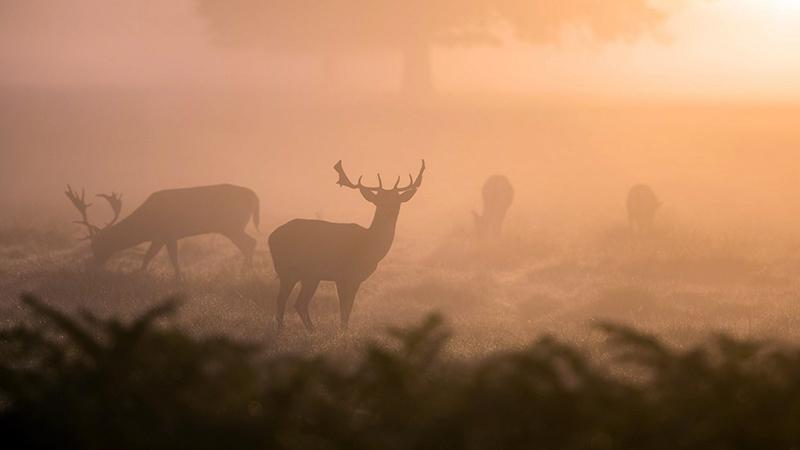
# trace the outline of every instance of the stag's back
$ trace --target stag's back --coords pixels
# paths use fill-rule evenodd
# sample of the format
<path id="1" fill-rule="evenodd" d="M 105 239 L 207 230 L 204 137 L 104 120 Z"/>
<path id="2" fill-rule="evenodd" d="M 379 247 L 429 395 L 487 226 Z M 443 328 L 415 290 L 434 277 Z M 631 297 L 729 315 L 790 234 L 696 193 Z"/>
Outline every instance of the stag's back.
<path id="1" fill-rule="evenodd" d="M 277 228 L 269 237 L 268 242 L 275 269 L 279 276 L 294 279 L 309 279 L 335 280 L 353 276 L 355 272 L 368 271 L 369 267 L 365 267 L 367 247 L 365 246 L 367 229 L 355 224 L 334 223 L 318 220 L 295 219 Z"/>
<path id="2" fill-rule="evenodd" d="M 259 222 L 259 199 L 251 189 L 227 184 L 165 190 L 156 192 L 149 196 L 142 205 L 125 220 L 144 229 L 150 228 L 177 237 L 218 232 L 222 233 L 240 230 L 252 219 L 257 227 Z"/>

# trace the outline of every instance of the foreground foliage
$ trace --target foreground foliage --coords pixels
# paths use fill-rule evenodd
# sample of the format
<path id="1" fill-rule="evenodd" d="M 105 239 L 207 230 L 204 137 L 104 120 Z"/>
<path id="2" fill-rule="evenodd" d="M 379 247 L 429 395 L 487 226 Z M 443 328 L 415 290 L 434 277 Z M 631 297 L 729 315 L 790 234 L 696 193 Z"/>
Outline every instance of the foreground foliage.
<path id="1" fill-rule="evenodd" d="M 87 312 L 70 317 L 29 296 L 22 301 L 34 313 L 31 321 L 0 332 L 0 437 L 4 448 L 79 449 L 428 449 L 530 449 L 790 449 L 800 442 L 800 348 L 750 342 L 719 336 L 692 348 L 676 351 L 657 339 L 628 328 L 603 325 L 615 361 L 611 366 L 594 363 L 579 349 L 546 337 L 522 350 L 497 354 L 479 361 L 458 361 L 445 353 L 449 333 L 439 317 L 433 316 L 415 328 L 389 330 L 391 344 L 368 344 L 357 361 L 349 363 L 313 356 L 265 356 L 258 347 L 220 337 L 198 338 L 161 322 L 176 312 L 177 302 L 167 301 L 130 323 L 98 318 Z"/>

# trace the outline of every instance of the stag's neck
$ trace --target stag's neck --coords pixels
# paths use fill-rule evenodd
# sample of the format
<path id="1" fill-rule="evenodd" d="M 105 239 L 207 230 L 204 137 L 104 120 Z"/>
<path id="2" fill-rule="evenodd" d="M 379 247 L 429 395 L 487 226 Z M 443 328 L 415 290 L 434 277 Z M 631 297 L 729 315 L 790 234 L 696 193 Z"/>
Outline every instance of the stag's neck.
<path id="1" fill-rule="evenodd" d="M 394 239 L 397 221 L 399 214 L 399 208 L 383 208 L 377 207 L 373 219 L 368 231 L 371 244 L 369 249 L 370 256 L 379 260 L 383 259 L 389 251 L 392 245 Z"/>
<path id="2" fill-rule="evenodd" d="M 104 242 L 105 248 L 112 252 L 117 252 L 140 244 L 148 240 L 140 226 L 130 217 L 124 219 L 102 231 L 100 237 Z"/>

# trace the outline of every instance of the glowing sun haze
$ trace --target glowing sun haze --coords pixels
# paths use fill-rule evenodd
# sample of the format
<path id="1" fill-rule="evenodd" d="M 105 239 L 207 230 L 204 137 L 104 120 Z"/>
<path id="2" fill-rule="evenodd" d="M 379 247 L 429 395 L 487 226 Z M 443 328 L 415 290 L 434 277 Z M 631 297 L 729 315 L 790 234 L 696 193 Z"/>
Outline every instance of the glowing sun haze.
<path id="1" fill-rule="evenodd" d="M 508 39 L 502 47 L 436 47 L 433 61 L 437 84 L 442 91 L 614 96 L 793 101 L 800 97 L 800 0 L 701 0 L 684 4 L 655 37 L 646 37 L 636 42 L 601 44 L 567 37 L 560 45 L 531 46 Z M 289 58 L 262 51 L 233 50 L 216 47 L 208 40 L 203 19 L 197 16 L 193 0 L 163 2 L 123 0 L 112 2 L 96 0 L 52 1 L 30 0 L 0 0 L 0 63 L 5 68 L 0 75 L 3 84 L 135 84 L 139 85 L 210 84 L 302 84 L 314 79 L 315 64 L 307 54 Z M 374 84 L 389 90 L 396 84 L 397 56 L 387 51 L 385 56 L 351 57 L 341 63 L 343 79 L 354 85 Z"/>

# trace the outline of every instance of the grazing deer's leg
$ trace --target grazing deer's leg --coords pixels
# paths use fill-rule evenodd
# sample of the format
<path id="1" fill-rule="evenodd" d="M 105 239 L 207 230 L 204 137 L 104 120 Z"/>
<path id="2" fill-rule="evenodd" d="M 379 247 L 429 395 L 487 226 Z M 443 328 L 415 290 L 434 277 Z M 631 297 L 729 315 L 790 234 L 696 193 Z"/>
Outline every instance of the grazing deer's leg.
<path id="1" fill-rule="evenodd" d="M 308 331 L 313 331 L 314 327 L 310 317 L 308 309 L 311 300 L 318 287 L 320 280 L 303 280 L 301 283 L 301 290 L 295 302 L 295 309 L 302 320 L 305 326 Z"/>
<path id="2" fill-rule="evenodd" d="M 157 255 L 164 245 L 164 243 L 160 241 L 152 241 L 143 259 L 142 264 L 140 270 L 143 271 L 147 270 L 148 267 L 153 258 Z"/>
<path id="3" fill-rule="evenodd" d="M 245 263 L 248 267 L 252 266 L 253 257 L 254 251 L 257 241 L 242 230 L 237 232 L 224 234 L 224 235 L 238 247 L 245 257 Z"/>
<path id="4" fill-rule="evenodd" d="M 182 279 L 182 275 L 178 259 L 178 251 L 177 240 L 168 241 L 166 245 L 169 256 L 175 272 L 176 278 Z"/>
<path id="5" fill-rule="evenodd" d="M 280 278 L 280 286 L 276 304 L 276 316 L 275 316 L 278 328 L 282 328 L 283 326 L 284 316 L 286 304 L 289 297 L 297 282 L 297 280 L 289 280 L 285 278 Z"/>
<path id="6" fill-rule="evenodd" d="M 353 305 L 355 296 L 360 286 L 359 282 L 342 281 L 344 282 L 337 282 L 337 290 L 340 302 L 340 320 L 341 318 L 340 326 L 345 331 L 348 327 L 349 319 Z"/>

